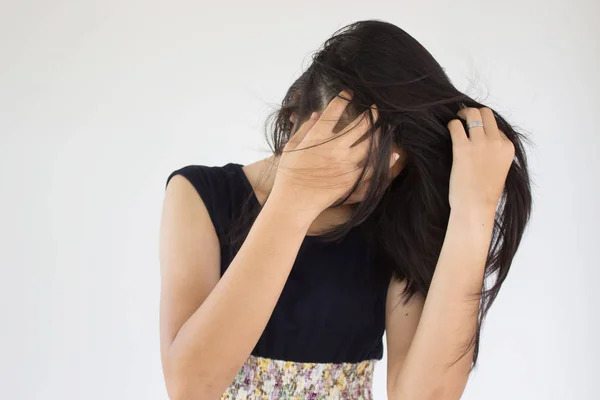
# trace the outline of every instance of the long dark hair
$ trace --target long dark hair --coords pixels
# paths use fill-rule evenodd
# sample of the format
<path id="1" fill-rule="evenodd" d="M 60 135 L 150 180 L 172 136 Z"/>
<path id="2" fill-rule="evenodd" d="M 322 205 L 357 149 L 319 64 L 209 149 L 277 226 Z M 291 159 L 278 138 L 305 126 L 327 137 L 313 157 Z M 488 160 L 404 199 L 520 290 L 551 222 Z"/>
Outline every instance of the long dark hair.
<path id="1" fill-rule="evenodd" d="M 407 285 L 400 300 L 407 301 L 416 293 L 427 295 L 445 236 L 450 210 L 448 197 L 450 172 L 452 164 L 452 141 L 446 124 L 456 118 L 458 109 L 485 106 L 455 88 L 442 68 L 429 52 L 409 34 L 393 24 L 377 20 L 366 20 L 352 23 L 335 32 L 312 57 L 312 63 L 290 87 L 279 108 L 267 120 L 267 138 L 274 155 L 280 155 L 294 128 L 289 118 L 294 112 L 299 120 L 298 126 L 308 118 L 312 112 L 321 110 L 343 89 L 350 89 L 354 94 L 344 116 L 345 121 L 351 121 L 372 104 L 378 105 L 379 117 L 375 123 L 372 112 L 367 113 L 372 125 L 369 135 L 381 128 L 381 138 L 378 146 L 372 146 L 365 165 L 372 165 L 376 171 L 364 200 L 354 205 L 352 218 L 321 236 L 323 241 L 339 241 L 354 227 L 360 225 L 374 250 L 378 267 L 386 268 L 396 280 L 406 280 Z M 475 294 L 481 301 L 476 333 L 463 354 L 474 348 L 472 367 L 478 359 L 481 324 L 505 280 L 529 218 L 532 204 L 531 187 L 523 143 L 528 139 L 512 127 L 504 118 L 494 111 L 499 128 L 515 145 L 515 158 L 510 168 L 495 219 L 492 241 L 486 263 L 485 277 L 495 277 L 492 285 Z M 228 237 L 239 246 L 242 242 L 259 210 L 247 208 L 241 212 L 238 225 L 233 226 Z M 390 185 L 388 178 L 391 143 L 396 143 L 403 151 L 405 157 L 404 168 Z M 340 205 L 346 198 L 331 206 Z"/>

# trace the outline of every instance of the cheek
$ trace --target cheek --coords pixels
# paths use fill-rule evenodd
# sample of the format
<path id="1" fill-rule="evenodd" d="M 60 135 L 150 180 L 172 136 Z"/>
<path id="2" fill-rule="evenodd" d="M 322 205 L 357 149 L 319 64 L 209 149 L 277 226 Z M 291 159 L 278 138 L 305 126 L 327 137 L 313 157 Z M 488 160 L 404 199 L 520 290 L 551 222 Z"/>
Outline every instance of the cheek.
<path id="1" fill-rule="evenodd" d="M 359 185 L 359 186 L 351 195 L 347 201 L 346 200 L 345 204 L 352 204 L 357 203 L 363 201 L 368 191 L 370 182 L 364 182 Z"/>
<path id="2" fill-rule="evenodd" d="M 354 204 L 363 201 L 364 198 L 366 193 L 367 188 L 366 185 L 362 185 L 357 188 L 343 204 Z"/>

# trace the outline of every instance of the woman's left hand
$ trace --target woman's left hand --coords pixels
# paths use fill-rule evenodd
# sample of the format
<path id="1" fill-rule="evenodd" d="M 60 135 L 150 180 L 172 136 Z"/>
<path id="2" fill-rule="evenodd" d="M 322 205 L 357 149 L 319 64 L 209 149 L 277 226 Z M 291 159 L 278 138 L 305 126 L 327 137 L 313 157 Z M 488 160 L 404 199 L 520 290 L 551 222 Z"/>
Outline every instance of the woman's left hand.
<path id="1" fill-rule="evenodd" d="M 504 186 L 508 172 L 513 161 L 515 153 L 514 145 L 498 127 L 492 110 L 488 108 L 463 108 L 458 113 L 459 117 L 466 120 L 467 124 L 477 121 L 483 122 L 483 126 L 470 127 L 468 136 L 460 120 L 456 119 L 450 121 L 447 125 L 451 135 L 453 146 L 453 162 L 450 179 L 449 198 L 451 209 L 464 209 L 468 212 L 474 209 L 482 209 L 495 214 Z"/>

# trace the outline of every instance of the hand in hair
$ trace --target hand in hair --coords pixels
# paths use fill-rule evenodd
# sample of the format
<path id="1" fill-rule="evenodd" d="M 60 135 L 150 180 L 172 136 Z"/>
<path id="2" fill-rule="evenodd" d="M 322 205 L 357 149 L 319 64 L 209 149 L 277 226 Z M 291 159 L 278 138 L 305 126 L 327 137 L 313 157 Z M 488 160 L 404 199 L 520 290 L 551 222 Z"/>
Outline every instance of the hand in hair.
<path id="1" fill-rule="evenodd" d="M 453 162 L 450 179 L 449 198 L 451 209 L 463 208 L 467 210 L 479 209 L 488 210 L 491 214 L 495 213 L 499 201 L 502 194 L 507 175 L 515 155 L 515 146 L 498 127 L 493 112 L 488 108 L 462 108 L 458 114 L 460 118 L 466 120 L 467 124 L 477 121 L 483 122 L 483 126 L 475 126 L 468 129 L 468 136 L 459 118 L 452 120 L 448 123 L 448 128 L 451 134 L 453 146 Z"/>
<path id="2" fill-rule="evenodd" d="M 363 169 L 362 165 L 372 144 L 371 136 L 361 140 L 372 127 L 365 111 L 338 133 L 334 132 L 334 128 L 338 123 L 349 103 L 350 95 L 347 91 L 343 91 L 331 101 L 320 116 L 315 112 L 311 116 L 288 141 L 280 158 L 272 192 L 277 195 L 283 194 L 286 199 L 290 199 L 302 208 L 317 215 L 347 193 L 358 180 Z M 373 166 L 368 166 L 361 182 L 367 181 L 373 174 Z M 390 162 L 391 165 L 398 159 L 399 155 L 394 153 Z M 378 114 L 375 104 L 372 108 L 375 122 Z M 378 131 L 374 137 L 377 141 Z"/>

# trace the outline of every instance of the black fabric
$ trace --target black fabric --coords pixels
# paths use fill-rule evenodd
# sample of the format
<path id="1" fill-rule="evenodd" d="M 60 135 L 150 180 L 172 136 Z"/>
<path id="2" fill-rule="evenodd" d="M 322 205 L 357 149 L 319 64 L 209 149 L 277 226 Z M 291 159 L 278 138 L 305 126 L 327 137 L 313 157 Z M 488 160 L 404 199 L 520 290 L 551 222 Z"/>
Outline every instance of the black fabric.
<path id="1" fill-rule="evenodd" d="M 252 354 L 256 356 L 289 361 L 326 363 L 357 362 L 370 359 L 381 359 L 383 354 L 382 336 L 385 328 L 385 302 L 390 276 L 381 268 L 374 264 L 372 255 L 359 229 L 355 228 L 339 243 L 325 243 L 310 235 L 305 237 L 286 283 L 269 321 Z M 252 194 L 252 188 L 240 164 L 230 163 L 222 166 L 189 165 L 171 173 L 166 183 L 175 175 L 182 175 L 195 187 L 206 206 L 219 237 L 224 234 L 244 201 L 251 195 L 257 208 L 260 204 Z M 221 247 L 221 276 L 235 256 L 235 252 L 222 242 Z"/>

